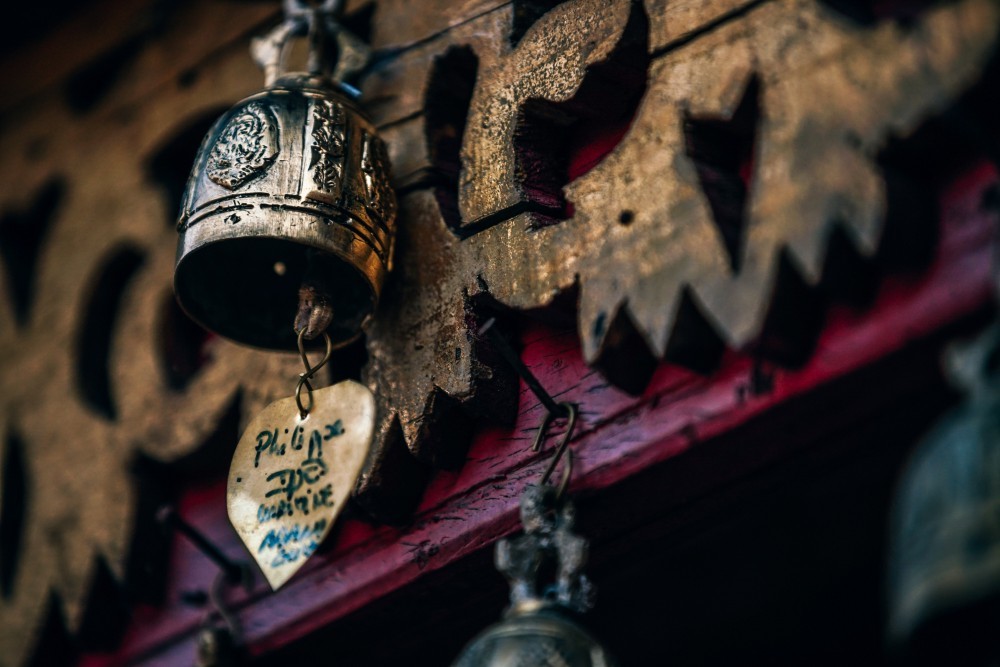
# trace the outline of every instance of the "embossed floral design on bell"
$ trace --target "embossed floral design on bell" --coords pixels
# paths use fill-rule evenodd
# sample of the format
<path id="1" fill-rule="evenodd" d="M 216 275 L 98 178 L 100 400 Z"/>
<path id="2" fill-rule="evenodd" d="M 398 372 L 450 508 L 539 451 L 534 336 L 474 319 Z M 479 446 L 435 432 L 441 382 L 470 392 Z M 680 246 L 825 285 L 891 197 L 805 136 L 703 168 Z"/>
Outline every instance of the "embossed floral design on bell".
<path id="1" fill-rule="evenodd" d="M 315 282 L 327 293 L 334 317 L 327 331 L 337 344 L 356 338 L 366 318 L 374 311 L 391 259 L 397 201 L 390 184 L 386 146 L 348 88 L 334 81 L 325 55 L 328 41 L 337 40 L 337 72 L 358 61 L 347 35 L 333 19 L 333 1 L 317 9 L 299 2 L 286 2 L 286 21 L 252 45 L 255 59 L 265 72 L 266 89 L 238 103 L 215 123 L 202 143 L 185 192 L 178 222 L 179 242 L 174 284 L 179 303 L 194 320 L 226 338 L 261 348 L 295 349 L 297 336 L 290 325 L 295 319 L 300 286 Z M 311 41 L 309 72 L 283 73 L 283 55 L 291 38 L 308 34 Z"/>
<path id="2" fill-rule="evenodd" d="M 588 541 L 573 533 L 574 507 L 553 487 L 542 484 L 527 486 L 520 500 L 523 535 L 498 541 L 495 552 L 495 566 L 509 580 L 511 604 L 502 621 L 486 629 L 466 646 L 452 667 L 613 667 L 617 664 L 604 648 L 572 618 L 573 614 L 584 612 L 592 606 L 593 588 L 582 571 L 587 557 Z M 555 564 L 556 580 L 549 585 L 539 581 L 545 563 Z"/>

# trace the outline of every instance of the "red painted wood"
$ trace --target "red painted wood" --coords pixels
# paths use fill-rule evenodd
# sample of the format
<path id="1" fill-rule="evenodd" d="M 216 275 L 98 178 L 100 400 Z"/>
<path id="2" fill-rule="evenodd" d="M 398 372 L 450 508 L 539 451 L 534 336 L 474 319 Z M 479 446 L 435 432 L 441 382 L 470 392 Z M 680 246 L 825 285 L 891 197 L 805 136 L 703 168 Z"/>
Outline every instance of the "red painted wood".
<path id="1" fill-rule="evenodd" d="M 752 360 L 730 351 L 718 372 L 706 378 L 672 365 L 661 365 L 642 397 L 631 397 L 611 387 L 581 360 L 575 331 L 554 331 L 534 322 L 527 324 L 522 334 L 525 362 L 558 398 L 581 404 L 581 423 L 572 447 L 577 456 L 572 489 L 592 492 L 622 483 L 637 473 L 728 432 L 751 419 L 856 372 L 982 308 L 990 299 L 990 247 L 996 215 L 981 208 L 984 192 L 998 183 L 994 168 L 982 163 L 942 190 L 942 231 L 933 265 L 919 275 L 897 275 L 884 280 L 872 305 L 861 310 L 840 304 L 829 309 L 823 333 L 808 364 L 796 370 L 775 369 L 773 390 L 758 396 L 749 391 Z M 463 470 L 436 474 L 410 528 L 374 527 L 356 519 L 345 521 L 321 552 L 280 591 L 271 594 L 259 576 L 251 595 L 234 599 L 251 652 L 259 655 L 303 636 L 415 581 L 418 577 L 483 548 L 517 528 L 516 499 L 524 484 L 539 475 L 543 460 L 529 449 L 542 409 L 522 385 L 518 421 L 513 428 L 485 427 L 477 434 Z M 87 655 L 81 665 L 103 667 L 122 664 L 187 665 L 193 660 L 195 633 L 203 613 L 178 603 L 182 591 L 209 587 L 215 568 L 183 540 L 174 540 L 167 603 L 163 608 L 140 607 L 119 650 L 114 655 Z M 225 516 L 223 481 L 187 490 L 178 511 L 235 558 L 246 557 Z M 758 465 L 775 453 L 761 450 Z M 685 480 L 685 485 L 696 488 L 699 480 Z"/>

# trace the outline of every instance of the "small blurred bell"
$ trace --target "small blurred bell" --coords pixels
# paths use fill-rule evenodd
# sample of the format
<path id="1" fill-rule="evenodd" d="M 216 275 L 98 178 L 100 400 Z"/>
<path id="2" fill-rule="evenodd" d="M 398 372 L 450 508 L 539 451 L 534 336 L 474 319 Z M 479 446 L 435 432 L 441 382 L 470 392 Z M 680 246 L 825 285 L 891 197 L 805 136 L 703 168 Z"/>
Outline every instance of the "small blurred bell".
<path id="1" fill-rule="evenodd" d="M 495 566 L 509 580 L 511 604 L 502 621 L 488 628 L 467 645 L 452 667 L 507 667 L 517 665 L 536 667 L 613 667 L 616 663 L 602 646 L 573 620 L 573 614 L 584 612 L 592 606 L 593 588 L 582 572 L 587 556 L 588 542 L 572 532 L 574 511 L 570 501 L 562 499 L 555 488 L 543 484 L 527 487 L 520 501 L 524 535 L 499 541 L 496 546 Z M 556 582 L 543 587 L 539 581 L 540 573 L 546 564 L 555 564 Z"/>
<path id="2" fill-rule="evenodd" d="M 316 8 L 300 0 L 285 0 L 285 21 L 263 38 L 254 40 L 252 54 L 265 73 L 265 90 L 238 103 L 217 121 L 203 141 L 185 192 L 178 224 L 180 234 L 174 284 L 178 301 L 187 314 L 207 328 L 234 341 L 262 348 L 296 349 L 295 327 L 305 326 L 298 302 L 321 303 L 325 321 L 311 323 L 309 339 L 325 329 L 337 345 L 357 337 L 366 318 L 373 313 L 391 260 L 396 203 L 389 179 L 389 165 L 385 145 L 348 88 L 334 81 L 364 64 L 359 44 L 333 20 L 340 2 L 328 0 Z M 292 38 L 309 35 L 310 44 L 308 72 L 284 72 L 284 55 Z M 337 52 L 336 67 L 327 54 Z"/>
<path id="3" fill-rule="evenodd" d="M 949 353 L 946 367 L 952 382 L 967 393 L 964 402 L 943 418 L 920 445 L 901 479 L 892 516 L 889 573 L 889 628 L 891 645 L 912 663 L 927 664 L 995 665 L 1000 661 L 1000 367 L 1000 323 L 974 342 Z"/>

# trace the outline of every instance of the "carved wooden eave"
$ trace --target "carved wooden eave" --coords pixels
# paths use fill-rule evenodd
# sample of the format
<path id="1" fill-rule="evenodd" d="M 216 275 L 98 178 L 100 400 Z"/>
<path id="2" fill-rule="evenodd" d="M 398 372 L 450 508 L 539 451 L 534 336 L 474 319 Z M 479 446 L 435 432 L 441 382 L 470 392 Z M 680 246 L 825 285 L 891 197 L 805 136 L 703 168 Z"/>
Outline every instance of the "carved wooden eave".
<path id="1" fill-rule="evenodd" d="M 742 364 L 710 379 L 659 362 L 710 370 L 725 346 L 746 350 L 766 328 L 785 263 L 808 286 L 825 275 L 830 237 L 843 231 L 860 254 L 876 254 L 890 203 L 877 157 L 891 139 L 905 138 L 979 81 L 996 47 L 1000 8 L 994 0 L 959 0 L 922 11 L 906 26 L 890 17 L 865 25 L 815 0 L 668 2 L 569 0 L 525 25 L 520 2 L 379 0 L 371 17 L 371 42 L 383 57 L 362 83 L 364 97 L 390 147 L 402 206 L 396 268 L 367 340 L 369 360 L 362 373 L 381 400 L 379 444 L 357 489 L 362 505 L 379 519 L 416 521 L 404 532 L 349 522 L 335 548 L 273 599 L 296 614 L 273 618 L 261 588 L 239 604 L 255 652 L 318 627 L 421 575 L 411 543 L 435 549 L 431 568 L 459 559 L 514 527 L 516 488 L 539 467 L 526 445 L 498 452 L 504 441 L 482 435 L 485 424 L 500 423 L 515 438 L 538 422 L 538 405 L 518 395 L 511 375 L 475 331 L 486 314 L 528 311 L 576 317 L 577 333 L 558 341 L 582 353 L 546 378 L 554 391 L 585 405 L 578 447 L 580 489 L 605 488 L 726 428 L 775 407 L 798 386 L 821 385 L 975 309 L 985 295 L 985 236 L 948 235 L 939 250 L 953 261 L 928 270 L 923 284 L 893 298 L 888 319 L 840 320 L 840 338 L 788 375 L 784 393 L 748 403 L 737 396 L 748 369 Z M 99 584 L 141 578 L 129 561 L 154 495 L 133 477 L 137 464 L 182 465 L 193 457 L 232 450 L 212 434 L 235 432 L 270 401 L 288 395 L 298 358 L 249 350 L 184 329 L 169 292 L 176 240 L 172 197 L 157 169 L 191 133 L 197 141 L 220 111 L 258 89 L 261 78 L 245 51 L 249 37 L 277 19 L 275 8 L 230 1 L 183 7 L 161 33 L 151 32 L 126 3 L 104 3 L 84 20 L 64 27 L 38 50 L 4 64 L 3 132 L 0 136 L 0 206 L 5 224 L 29 219 L 35 251 L 5 257 L 0 293 L 0 479 L 13 469 L 24 483 L 16 562 L 1 562 L 0 645 L 9 664 L 22 665 L 49 614 L 76 632 L 96 613 Z M 738 227 L 721 226 L 690 152 L 698 124 L 742 123 L 749 104 L 753 170 Z M 537 187 L 528 154 L 545 161 L 542 131 L 581 123 L 580 95 L 614 97 L 615 141 L 576 174 Z M 140 662 L 164 647 L 189 657 L 199 611 L 170 608 L 165 622 L 122 649 Z M 132 38 L 141 39 L 103 95 L 85 95 L 88 79 L 70 63 L 89 62 Z M 188 559 L 184 582 L 171 582 L 171 592 L 207 584 L 212 573 Z M 179 330 L 186 332 L 190 367 L 172 368 L 166 361 Z M 635 413 L 672 425 L 658 434 L 641 433 L 622 416 Z M 241 553 L 222 516 L 206 517 L 229 554 Z M 482 518 L 442 529 L 434 519 L 475 511 Z M 987 228 L 980 211 L 950 211 L 953 228 L 970 219 Z M 713 410 L 696 418 L 692 395 L 709 397 Z M 7 526 L 14 502 L 0 492 L 0 517 Z M 434 469 L 463 463 L 462 472 L 433 477 Z M 606 379 L 639 393 L 634 399 L 608 387 Z M 363 570 L 367 557 L 385 559 L 384 569 Z M 986 189 L 990 176 L 979 176 L 968 199 Z M 452 97 L 439 100 L 449 81 L 460 82 Z"/>
<path id="2" fill-rule="evenodd" d="M 418 189 L 402 199 L 398 268 L 369 337 L 369 383 L 384 402 L 380 456 L 388 462 L 399 435 L 416 457 L 433 464 L 454 459 L 465 429 L 463 416 L 502 418 L 507 404 L 495 399 L 497 366 L 484 368 L 474 334 L 476 301 L 522 310 L 543 308 L 568 289 L 578 287 L 577 322 L 585 358 L 621 387 L 639 393 L 662 358 L 697 368 L 710 367 L 722 344 L 742 350 L 759 336 L 776 290 L 783 258 L 807 285 L 817 285 L 823 274 L 827 245 L 835 228 L 844 231 L 861 255 L 873 256 L 878 246 L 888 205 L 885 181 L 875 159 L 891 139 L 907 136 L 976 81 L 995 45 L 999 11 L 991 0 L 953 4 L 928 11 L 907 28 L 889 20 L 864 28 L 814 1 L 715 6 L 705 19 L 737 15 L 695 38 L 670 32 L 664 11 L 628 3 L 578 0 L 561 4 L 538 20 L 513 47 L 508 38 L 512 6 L 502 7 L 449 32 L 446 39 L 404 53 L 386 73 L 375 73 L 366 91 L 373 100 L 395 99 L 394 115 L 378 107 L 382 122 L 399 135 L 392 145 L 401 181 L 415 189 L 435 162 L 417 160 L 432 133 L 418 96 L 403 94 L 397 101 L 386 88 L 405 80 L 430 80 L 443 51 L 468 46 L 479 62 L 464 132 L 457 186 L 458 216 L 449 222 L 432 190 Z M 565 186 L 565 198 L 576 213 L 560 221 L 551 204 L 526 191 L 518 143 L 527 104 L 562 105 L 583 87 L 589 68 L 610 58 L 630 23 L 649 32 L 638 36 L 650 52 L 644 92 L 623 138 L 600 163 Z M 689 152 L 686 120 L 732 118 L 748 93 L 758 97 L 752 177 L 736 249 L 729 250 Z M 361 496 L 377 497 L 382 473 L 377 462 L 359 484 Z"/>

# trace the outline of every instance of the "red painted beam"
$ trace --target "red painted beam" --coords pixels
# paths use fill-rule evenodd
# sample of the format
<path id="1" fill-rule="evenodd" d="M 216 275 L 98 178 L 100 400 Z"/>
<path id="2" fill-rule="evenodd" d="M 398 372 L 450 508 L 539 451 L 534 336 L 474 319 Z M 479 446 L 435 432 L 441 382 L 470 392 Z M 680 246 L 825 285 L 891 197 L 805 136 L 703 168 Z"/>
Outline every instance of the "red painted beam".
<path id="1" fill-rule="evenodd" d="M 574 332 L 555 332 L 535 323 L 523 330 L 524 361 L 557 397 L 581 405 L 581 424 L 572 446 L 576 456 L 572 489 L 579 492 L 598 491 L 626 482 L 632 476 L 732 430 L 750 420 L 859 371 L 977 311 L 989 303 L 991 248 L 996 213 L 981 206 L 988 188 L 997 187 L 996 170 L 983 163 L 943 189 L 941 233 L 932 265 L 920 274 L 885 278 L 872 305 L 862 309 L 837 304 L 829 310 L 822 335 L 807 365 L 796 370 L 775 369 L 772 390 L 758 396 L 748 390 L 753 364 L 745 355 L 729 353 L 719 371 L 707 378 L 667 364 L 660 367 L 642 397 L 631 397 L 616 390 L 582 362 Z M 529 448 L 542 412 L 535 398 L 522 386 L 519 417 L 514 428 L 485 427 L 477 434 L 464 467 L 458 473 L 440 472 L 433 478 L 412 525 L 407 528 L 374 527 L 357 519 L 345 521 L 320 553 L 282 589 L 271 594 L 259 576 L 252 594 L 234 599 L 251 653 L 260 654 L 284 645 L 341 618 L 435 570 L 483 548 L 517 528 L 517 498 L 522 486 L 538 476 L 545 462 Z M 126 638 L 115 655 L 86 655 L 83 665 L 189 665 L 195 652 L 196 630 L 204 612 L 178 604 L 182 591 L 208 588 L 216 570 L 183 540 L 174 540 L 167 604 L 162 608 L 138 608 Z M 178 510 L 236 559 L 246 557 L 225 516 L 224 481 L 188 491 Z"/>

